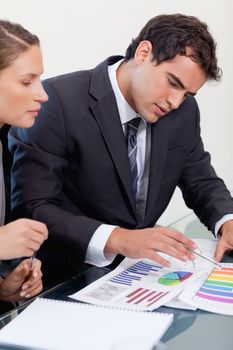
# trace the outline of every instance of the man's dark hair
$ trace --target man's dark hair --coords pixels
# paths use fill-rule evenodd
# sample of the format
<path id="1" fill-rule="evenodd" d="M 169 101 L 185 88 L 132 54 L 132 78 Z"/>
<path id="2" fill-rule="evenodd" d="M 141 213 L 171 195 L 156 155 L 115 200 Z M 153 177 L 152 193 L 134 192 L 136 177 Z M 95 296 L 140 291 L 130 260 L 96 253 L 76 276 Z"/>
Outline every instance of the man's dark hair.
<path id="1" fill-rule="evenodd" d="M 136 50 L 140 42 L 146 40 L 150 41 L 152 45 L 152 51 L 153 59 L 158 64 L 164 61 L 171 60 L 177 55 L 181 55 L 190 57 L 194 61 L 202 68 L 208 80 L 220 80 L 222 72 L 217 64 L 216 49 L 216 44 L 205 23 L 193 16 L 188 16 L 181 14 L 174 14 L 172 15 L 159 15 L 149 20 L 139 34 L 137 38 L 133 39 L 126 52 L 125 59 L 127 61 L 133 58 Z M 187 48 L 191 48 L 191 53 L 187 53 Z"/>

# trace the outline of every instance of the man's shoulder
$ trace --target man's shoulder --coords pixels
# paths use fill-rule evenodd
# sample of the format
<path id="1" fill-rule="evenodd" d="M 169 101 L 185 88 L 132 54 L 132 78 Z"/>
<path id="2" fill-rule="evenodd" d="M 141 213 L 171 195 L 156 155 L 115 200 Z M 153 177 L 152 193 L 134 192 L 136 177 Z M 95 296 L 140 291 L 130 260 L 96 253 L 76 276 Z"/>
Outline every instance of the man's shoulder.
<path id="1" fill-rule="evenodd" d="M 54 91 L 63 98 L 67 97 L 67 98 L 71 99 L 73 95 L 75 98 L 78 96 L 83 99 L 86 95 L 92 96 L 96 100 L 100 99 L 112 90 L 108 72 L 108 65 L 112 64 L 123 57 L 119 56 L 111 56 L 101 63 L 94 68 L 86 70 L 81 70 L 49 78 L 43 81 L 43 84 L 47 93 L 50 95 Z"/>
<path id="2" fill-rule="evenodd" d="M 179 108 L 182 110 L 183 109 L 192 108 L 196 109 L 197 108 L 197 104 L 196 100 L 194 96 L 189 95 L 189 96 L 186 97 L 184 101 Z"/>
<path id="3" fill-rule="evenodd" d="M 170 114 L 171 117 L 176 117 L 176 119 L 189 119 L 193 117 L 192 116 L 194 117 L 194 120 L 198 114 L 199 116 L 199 108 L 196 100 L 195 97 L 191 96 L 187 96 L 183 103 L 179 106 L 179 108 L 173 110 Z M 189 118 L 186 117 L 189 116 Z"/>
<path id="4" fill-rule="evenodd" d="M 48 84 L 52 86 L 60 85 L 64 85 L 79 82 L 83 82 L 90 79 L 91 72 L 94 70 L 92 69 L 88 70 L 84 70 L 76 71 L 60 75 L 45 79 L 43 82 L 43 83 Z"/>
<path id="5" fill-rule="evenodd" d="M 83 70 L 79 70 L 64 74 L 45 79 L 44 81 L 45 85 L 46 83 L 52 86 L 55 85 L 62 85 L 74 83 L 80 83 L 82 84 L 86 82 L 90 81 L 92 75 L 94 72 L 94 77 L 99 76 L 106 75 L 107 73 L 107 66 L 113 64 L 124 57 L 120 56 L 111 56 L 106 59 L 95 67 L 90 69 Z"/>

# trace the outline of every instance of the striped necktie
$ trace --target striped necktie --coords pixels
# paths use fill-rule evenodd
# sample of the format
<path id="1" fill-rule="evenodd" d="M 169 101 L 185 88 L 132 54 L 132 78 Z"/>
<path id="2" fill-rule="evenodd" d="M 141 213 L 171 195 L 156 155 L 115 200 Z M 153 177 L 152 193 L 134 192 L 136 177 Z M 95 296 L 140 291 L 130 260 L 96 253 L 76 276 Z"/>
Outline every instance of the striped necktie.
<path id="1" fill-rule="evenodd" d="M 130 164 L 132 177 L 133 183 L 133 189 L 135 197 L 136 199 L 137 197 L 137 191 L 138 175 L 138 171 L 136 158 L 137 154 L 137 132 L 141 119 L 142 118 L 138 117 L 131 120 L 127 123 L 127 138 L 128 152 L 128 156 Z"/>

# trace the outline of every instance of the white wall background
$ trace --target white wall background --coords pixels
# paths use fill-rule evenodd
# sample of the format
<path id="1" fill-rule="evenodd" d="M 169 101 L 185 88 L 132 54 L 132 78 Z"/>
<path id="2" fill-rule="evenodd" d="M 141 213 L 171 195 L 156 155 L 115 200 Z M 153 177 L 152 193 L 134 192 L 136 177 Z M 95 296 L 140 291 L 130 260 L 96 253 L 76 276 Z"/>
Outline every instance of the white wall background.
<path id="1" fill-rule="evenodd" d="M 233 72 L 232 66 L 233 62 L 233 26 L 232 22 L 233 4 L 232 0 L 210 1 L 172 0 L 168 1 L 160 0 L 96 0 L 91 1 L 75 0 L 60 1 L 56 0 L 0 0 L 0 18 L 18 22 L 39 36 L 41 41 L 44 59 L 45 71 L 44 78 L 80 69 L 92 68 L 108 56 L 115 54 L 124 54 L 126 48 L 133 37 L 137 36 L 138 32 L 151 17 L 163 13 L 174 13 L 178 12 L 197 16 L 208 24 L 211 31 L 218 43 L 218 51 L 219 63 L 223 70 L 224 76 L 221 84 L 207 85 L 198 93 L 197 98 L 201 112 L 202 135 L 206 149 L 212 154 L 212 162 L 217 172 L 224 180 L 230 189 L 233 189 L 233 163 L 232 159 L 233 143 L 233 123 L 232 108 L 233 94 L 232 90 Z M 161 218 L 159 223 L 167 225 L 189 212 L 184 203 L 178 190 L 174 196 L 167 210 Z"/>

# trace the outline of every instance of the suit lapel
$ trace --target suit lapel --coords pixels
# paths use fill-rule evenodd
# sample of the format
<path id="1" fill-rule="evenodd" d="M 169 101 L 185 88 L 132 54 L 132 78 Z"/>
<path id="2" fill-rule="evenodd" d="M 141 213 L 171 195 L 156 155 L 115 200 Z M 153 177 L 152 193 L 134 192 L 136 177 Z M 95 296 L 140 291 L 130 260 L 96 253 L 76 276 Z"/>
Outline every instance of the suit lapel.
<path id="1" fill-rule="evenodd" d="M 167 154 L 168 144 L 168 140 L 170 128 L 170 119 L 168 116 L 162 118 L 151 127 L 151 146 L 150 169 L 149 176 L 148 193 L 147 200 L 145 221 L 145 225 L 150 221 L 153 216 L 155 209 L 159 204 L 157 202 L 157 197 L 160 186 L 162 180 L 163 172 L 166 160 Z"/>
<path id="2" fill-rule="evenodd" d="M 128 157 L 125 137 L 123 131 L 116 103 L 115 97 L 109 79 L 107 71 L 107 63 L 106 61 L 93 71 L 91 84 L 90 87 L 90 94 L 96 99 L 91 108 L 93 114 L 98 124 L 115 167 L 126 193 L 134 213 L 136 216 L 136 205 L 133 190 L 131 172 Z"/>

